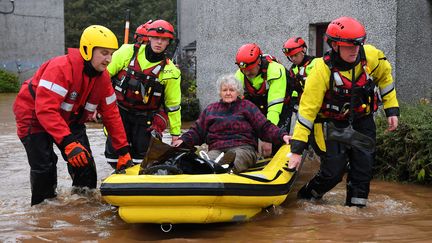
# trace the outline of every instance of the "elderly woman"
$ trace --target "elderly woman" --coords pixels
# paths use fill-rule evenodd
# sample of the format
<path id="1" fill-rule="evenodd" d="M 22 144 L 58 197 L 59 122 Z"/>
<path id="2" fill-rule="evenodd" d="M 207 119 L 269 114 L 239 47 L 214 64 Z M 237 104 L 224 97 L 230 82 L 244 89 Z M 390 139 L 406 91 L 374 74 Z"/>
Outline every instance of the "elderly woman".
<path id="1" fill-rule="evenodd" d="M 209 105 L 205 109 L 200 115 L 198 119 L 187 132 L 182 135 L 179 140 L 174 142 L 172 146 L 184 146 L 191 147 L 205 143 L 208 145 L 209 150 L 208 155 L 210 159 L 215 160 L 223 151 L 225 155 L 222 163 L 228 163 L 233 162 L 233 172 L 238 173 L 246 170 L 257 162 L 257 142 L 258 138 L 264 141 L 279 144 L 284 142 L 288 144 L 290 138 L 286 132 L 280 129 L 269 121 L 254 104 L 247 100 L 241 99 L 243 95 L 243 87 L 239 80 L 233 75 L 226 75 L 221 77 L 217 81 L 217 87 L 219 91 L 220 101 Z"/>

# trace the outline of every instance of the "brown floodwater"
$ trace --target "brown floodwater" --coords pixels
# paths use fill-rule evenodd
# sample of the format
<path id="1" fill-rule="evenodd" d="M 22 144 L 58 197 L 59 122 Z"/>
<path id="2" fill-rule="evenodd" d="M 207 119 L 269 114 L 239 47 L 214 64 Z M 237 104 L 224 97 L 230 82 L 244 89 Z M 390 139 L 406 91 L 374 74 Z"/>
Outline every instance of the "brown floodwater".
<path id="1" fill-rule="evenodd" d="M 171 232 L 163 233 L 158 225 L 144 224 L 127 224 L 120 219 L 115 208 L 102 201 L 99 191 L 89 191 L 87 196 L 71 195 L 71 180 L 67 172 L 65 162 L 59 159 L 58 166 L 58 197 L 30 208 L 30 194 L 29 171 L 25 150 L 16 135 L 14 117 L 11 109 L 15 94 L 0 94 L 0 188 L 0 242 L 124 242 L 157 241 L 182 242 L 186 241 L 241 242 L 365 242 L 430 242 L 432 238 L 432 187 L 407 184 L 394 183 L 372 180 L 368 207 L 362 209 L 344 207 L 345 185 L 341 183 L 324 196 L 323 200 L 315 202 L 296 200 L 295 194 L 299 187 L 311 177 L 318 167 L 318 162 L 314 160 L 306 163 L 292 192 L 281 206 L 260 214 L 251 221 L 243 223 L 210 224 L 206 225 L 175 225 Z M 98 169 L 98 184 L 113 171 L 105 162 L 103 154 L 105 138 L 99 124 L 89 124 L 88 132 Z"/>

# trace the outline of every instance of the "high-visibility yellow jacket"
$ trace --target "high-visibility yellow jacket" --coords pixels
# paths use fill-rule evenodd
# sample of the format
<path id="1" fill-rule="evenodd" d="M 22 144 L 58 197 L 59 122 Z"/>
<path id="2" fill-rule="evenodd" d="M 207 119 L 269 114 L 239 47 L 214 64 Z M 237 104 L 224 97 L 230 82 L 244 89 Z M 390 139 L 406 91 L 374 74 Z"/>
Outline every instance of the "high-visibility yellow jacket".
<path id="1" fill-rule="evenodd" d="M 317 126 L 314 126 L 314 122 L 317 117 L 321 108 L 325 94 L 330 88 L 330 79 L 331 71 L 329 67 L 322 58 L 318 58 L 315 63 L 314 68 L 308 77 L 305 85 L 305 89 L 300 102 L 298 117 L 295 127 L 291 143 L 291 151 L 300 155 L 307 146 L 308 138 L 313 128 L 317 133 Z M 387 117 L 392 116 L 399 116 L 399 108 L 398 101 L 396 97 L 395 85 L 391 73 L 392 69 L 383 52 L 370 45 L 365 45 L 364 48 L 367 64 L 366 70 L 373 79 L 373 81 L 378 88 L 383 104 L 385 112 Z M 364 70 L 360 61 L 355 67 L 356 80 L 362 74 Z M 340 74 L 352 81 L 352 70 L 340 71 Z M 321 144 L 320 148 L 325 152 L 325 147 Z"/>
<path id="2" fill-rule="evenodd" d="M 168 113 L 171 135 L 180 135 L 181 129 L 181 90 L 180 86 L 181 80 L 181 71 L 174 65 L 172 61 L 169 61 L 159 75 L 159 81 L 164 87 L 164 104 Z M 111 76 L 112 77 L 122 70 L 127 69 L 133 54 L 134 48 L 134 44 L 123 44 L 118 50 L 113 53 L 112 61 L 107 68 Z M 146 59 L 145 50 L 145 45 L 142 45 L 138 51 L 137 58 L 141 68 L 143 70 L 150 68 L 159 64 L 162 61 L 156 62 L 151 62 Z"/>
<path id="3" fill-rule="evenodd" d="M 268 64 L 266 85 L 267 87 L 267 114 L 264 114 L 273 124 L 278 125 L 286 93 L 286 87 L 287 83 L 286 78 L 286 71 L 284 66 L 276 61 L 273 61 Z M 261 73 L 254 78 L 250 81 L 255 89 L 259 90 L 265 80 L 263 78 Z M 245 87 L 244 82 L 245 76 L 239 68 L 235 75 L 243 84 L 243 87 Z"/>

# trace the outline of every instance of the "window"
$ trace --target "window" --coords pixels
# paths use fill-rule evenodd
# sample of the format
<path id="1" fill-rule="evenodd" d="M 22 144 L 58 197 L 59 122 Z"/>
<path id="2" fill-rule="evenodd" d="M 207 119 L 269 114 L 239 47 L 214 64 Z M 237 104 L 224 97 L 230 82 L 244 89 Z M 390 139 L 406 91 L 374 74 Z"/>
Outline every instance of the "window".
<path id="1" fill-rule="evenodd" d="M 324 41 L 324 37 L 327 27 L 329 23 L 320 23 L 318 24 L 311 24 L 309 27 L 309 41 L 310 39 L 309 48 L 309 53 L 310 55 L 314 55 L 318 57 L 322 57 L 325 52 L 329 49 L 330 49 L 329 45 Z"/>

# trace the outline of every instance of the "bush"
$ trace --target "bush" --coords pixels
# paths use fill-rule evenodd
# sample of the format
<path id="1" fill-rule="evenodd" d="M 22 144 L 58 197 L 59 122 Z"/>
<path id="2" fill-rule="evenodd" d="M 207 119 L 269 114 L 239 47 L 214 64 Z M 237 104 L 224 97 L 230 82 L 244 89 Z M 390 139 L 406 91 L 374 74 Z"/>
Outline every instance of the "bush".
<path id="1" fill-rule="evenodd" d="M 0 93 L 9 93 L 18 92 L 19 90 L 20 85 L 18 79 L 18 78 L 16 75 L 1 69 L 0 70 Z"/>
<path id="2" fill-rule="evenodd" d="M 198 117 L 200 113 L 200 111 L 199 100 L 195 98 L 187 98 L 183 97 L 182 100 L 181 107 L 181 111 L 182 121 L 195 121 Z"/>
<path id="3" fill-rule="evenodd" d="M 200 108 L 199 101 L 196 96 L 196 80 L 192 79 L 182 79 L 182 86 L 181 84 L 182 94 L 181 110 L 182 120 L 185 121 L 193 121 L 197 119 L 200 113 Z"/>
<path id="4" fill-rule="evenodd" d="M 191 60 L 196 60 L 192 57 L 186 58 L 185 57 L 181 58 L 179 56 L 179 65 L 182 75 L 181 90 L 182 94 L 181 113 L 183 121 L 195 121 L 198 117 L 200 113 L 200 108 L 199 101 L 196 96 L 197 87 L 196 82 L 196 78 L 195 73 L 191 67 Z"/>
<path id="5" fill-rule="evenodd" d="M 432 184 L 432 106 L 423 99 L 423 102 L 415 105 L 401 105 L 401 116 L 399 120 L 399 125 L 397 130 L 393 132 L 386 132 L 387 124 L 387 120 L 384 114 L 380 114 L 376 117 L 377 127 L 377 144 L 376 163 L 374 167 L 375 173 L 378 178 L 394 181 L 413 182 L 424 184 Z"/>

